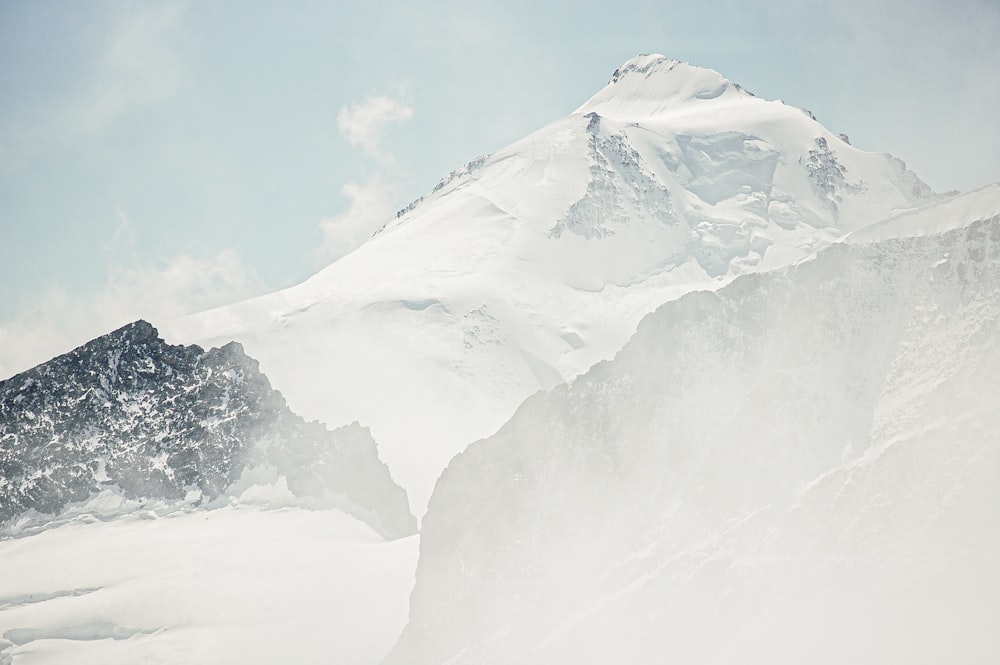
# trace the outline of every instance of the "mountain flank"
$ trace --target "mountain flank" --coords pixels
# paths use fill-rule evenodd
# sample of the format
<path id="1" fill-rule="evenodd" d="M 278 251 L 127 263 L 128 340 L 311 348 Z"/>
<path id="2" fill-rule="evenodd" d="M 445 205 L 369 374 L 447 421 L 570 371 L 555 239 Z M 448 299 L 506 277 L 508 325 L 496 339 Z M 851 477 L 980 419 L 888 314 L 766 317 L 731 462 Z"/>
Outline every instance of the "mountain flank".
<path id="1" fill-rule="evenodd" d="M 292 495 L 345 509 L 387 538 L 402 537 L 417 531 L 404 490 L 394 483 L 367 429 L 354 424 L 331 431 L 319 422 L 307 422 L 292 411 L 240 344 L 234 342 L 205 351 L 199 346 L 176 346 L 165 343 L 151 324 L 139 320 L 0 383 L 0 524 L 27 515 L 57 515 L 73 502 L 85 501 L 103 490 L 114 490 L 128 499 L 206 502 L 230 493 L 246 471 L 265 470 L 283 479 Z"/>

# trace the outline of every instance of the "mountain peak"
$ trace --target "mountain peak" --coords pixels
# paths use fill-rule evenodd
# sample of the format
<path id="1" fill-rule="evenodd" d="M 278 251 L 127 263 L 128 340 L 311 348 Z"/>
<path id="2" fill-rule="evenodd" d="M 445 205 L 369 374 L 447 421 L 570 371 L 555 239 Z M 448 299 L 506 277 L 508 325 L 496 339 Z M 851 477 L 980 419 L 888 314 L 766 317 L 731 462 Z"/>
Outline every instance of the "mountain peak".
<path id="1" fill-rule="evenodd" d="M 405 491 L 393 481 L 369 431 L 355 424 L 331 430 L 319 422 L 308 422 L 292 411 L 239 343 L 232 342 L 206 352 L 199 346 L 168 345 L 149 322 L 138 320 L 0 383 L 0 537 L 84 510 L 103 510 L 102 500 L 90 507 L 87 502 L 104 492 L 143 504 L 156 502 L 175 507 L 226 497 L 237 500 L 250 484 L 274 472 L 295 499 L 342 509 L 389 539 L 411 535 L 417 530 Z"/>
<path id="2" fill-rule="evenodd" d="M 659 115 L 692 103 L 736 97 L 751 94 L 713 70 L 696 66 L 658 54 L 641 54 L 629 60 L 616 69 L 606 87 L 600 91 L 578 109 L 577 113 L 595 112 L 604 116 L 626 120 Z"/>
<path id="3" fill-rule="evenodd" d="M 630 74 L 635 73 L 646 75 L 657 69 L 665 69 L 668 71 L 681 61 L 670 59 L 660 54 L 641 54 L 632 58 L 616 69 L 611 78 L 608 84 L 613 84 L 618 82 L 626 76 Z"/>

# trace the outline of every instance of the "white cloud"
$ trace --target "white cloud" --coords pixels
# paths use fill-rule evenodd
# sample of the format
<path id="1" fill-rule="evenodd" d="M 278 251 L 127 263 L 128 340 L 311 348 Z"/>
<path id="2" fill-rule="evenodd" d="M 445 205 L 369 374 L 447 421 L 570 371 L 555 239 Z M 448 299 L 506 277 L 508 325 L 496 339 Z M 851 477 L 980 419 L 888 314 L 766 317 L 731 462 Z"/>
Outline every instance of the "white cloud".
<path id="1" fill-rule="evenodd" d="M 358 103 L 345 106 L 338 113 L 338 129 L 350 144 L 360 148 L 375 161 L 378 170 L 362 182 L 349 182 L 340 189 L 349 201 L 348 210 L 341 214 L 321 218 L 319 226 L 323 239 L 319 252 L 324 260 L 334 261 L 351 252 L 366 241 L 391 218 L 399 193 L 396 183 L 400 180 L 393 154 L 382 146 L 383 132 L 389 125 L 406 121 L 413 115 L 413 109 L 398 99 L 384 96 L 370 96 Z"/>
<path id="2" fill-rule="evenodd" d="M 391 161 L 391 155 L 383 150 L 381 145 L 384 129 L 390 125 L 407 120 L 413 115 L 413 109 L 400 100 L 385 96 L 371 96 L 358 103 L 345 106 L 338 112 L 338 129 L 351 145 L 360 147 L 370 156 L 380 161 Z"/>
<path id="3" fill-rule="evenodd" d="M 109 265 L 105 283 L 98 293 L 87 296 L 53 286 L 38 301 L 23 309 L 15 319 L 0 323 L 0 379 L 6 378 L 70 350 L 87 341 L 141 317 L 157 325 L 179 316 L 248 297 L 264 291 L 262 280 L 231 250 L 223 250 L 211 257 L 177 256 L 159 268 Z M 123 238 L 128 236 L 127 218 L 120 214 L 123 224 Z M 111 256 L 115 248 L 109 247 Z"/>
<path id="4" fill-rule="evenodd" d="M 321 219 L 319 226 L 323 235 L 323 242 L 319 251 L 325 259 L 333 261 L 351 252 L 371 237 L 393 214 L 392 202 L 398 194 L 395 185 L 376 174 L 363 183 L 348 183 L 341 188 L 350 201 L 349 210 L 342 214 Z"/>

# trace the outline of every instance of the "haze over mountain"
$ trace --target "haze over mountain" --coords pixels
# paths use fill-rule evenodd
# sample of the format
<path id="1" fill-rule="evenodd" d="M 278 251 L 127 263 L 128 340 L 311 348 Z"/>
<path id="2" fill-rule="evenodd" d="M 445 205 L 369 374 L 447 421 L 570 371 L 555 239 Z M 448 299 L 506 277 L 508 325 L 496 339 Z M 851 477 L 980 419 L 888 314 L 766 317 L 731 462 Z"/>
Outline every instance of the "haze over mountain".
<path id="1" fill-rule="evenodd" d="M 858 150 L 802 109 L 756 97 L 716 72 L 653 54 L 630 59 L 579 109 L 500 151 L 471 160 L 392 218 L 367 242 L 296 287 L 157 325 L 169 342 L 215 349 L 168 345 L 141 321 L 0 384 L 1 514 L 28 520 L 0 535 L 0 565 L 16 572 L 0 581 L 0 663 L 339 662 L 357 664 L 692 662 L 986 662 L 1000 652 L 992 627 L 1000 621 L 1000 448 L 997 441 L 1000 354 L 1000 184 L 962 195 L 937 195 L 893 156 Z M 397 481 L 422 521 L 418 553 L 413 521 Z"/>
<path id="2" fill-rule="evenodd" d="M 19 532 L 60 517 L 67 508 L 100 497 L 96 504 L 107 504 L 113 514 L 164 502 L 166 507 L 210 504 L 221 497 L 235 498 L 259 485 L 279 485 L 289 494 L 319 507 L 337 507 L 361 520 L 388 539 L 409 536 L 417 530 L 403 490 L 393 482 L 368 431 L 354 423 L 331 432 L 320 422 L 307 423 L 292 412 L 236 342 L 205 352 L 199 347 L 166 346 L 152 326 L 141 320 L 92 341 L 71 352 L 0 383 L 0 524 Z"/>
<path id="3" fill-rule="evenodd" d="M 856 150 L 800 109 L 755 97 L 715 72 L 653 54 L 625 62 L 604 89 L 575 111 L 497 153 L 480 157 L 444 178 L 435 189 L 403 210 L 368 242 L 297 287 L 163 325 L 168 339 L 212 345 L 234 338 L 242 342 L 298 413 L 335 425 L 356 420 L 370 427 L 395 478 L 405 487 L 419 516 L 441 469 L 469 442 L 493 433 L 528 395 L 574 377 L 621 348 L 645 313 L 690 290 L 718 288 L 737 275 L 774 268 L 801 259 L 845 233 L 905 209 L 936 200 L 935 195 L 895 157 Z"/>
<path id="4" fill-rule="evenodd" d="M 1000 652 L 1000 638 L 993 629 L 1000 617 L 1000 411 L 1000 185 L 860 231 L 799 264 L 762 275 L 744 275 L 719 291 L 688 294 L 647 316 L 621 352 L 567 385 L 530 397 L 496 435 L 472 445 L 454 459 L 439 481 L 423 523 L 420 558 L 407 628 L 386 664 L 479 663 L 733 662 L 890 663 L 988 662 Z"/>
<path id="5" fill-rule="evenodd" d="M 273 662 L 287 657 L 310 663 L 335 640 L 344 662 L 372 662 L 386 652 L 403 624 L 416 553 L 416 524 L 403 490 L 393 482 L 369 432 L 355 423 L 330 431 L 320 422 L 307 422 L 293 413 L 237 342 L 211 349 L 165 345 L 151 325 L 140 320 L 0 383 L 0 565 L 5 572 L 0 581 L 0 663 L 86 663 Z"/>

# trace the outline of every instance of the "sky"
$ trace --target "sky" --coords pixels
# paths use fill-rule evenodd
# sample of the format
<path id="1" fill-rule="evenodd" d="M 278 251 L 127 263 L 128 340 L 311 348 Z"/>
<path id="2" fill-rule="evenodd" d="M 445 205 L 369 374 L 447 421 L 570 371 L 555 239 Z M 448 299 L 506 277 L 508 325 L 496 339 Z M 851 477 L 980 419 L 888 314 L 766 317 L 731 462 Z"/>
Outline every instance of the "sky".
<path id="1" fill-rule="evenodd" d="M 0 0 L 0 380 L 138 317 L 156 321 L 293 285 L 355 248 L 397 210 L 429 190 L 448 172 L 479 155 L 492 152 L 574 110 L 605 85 L 616 67 L 638 53 L 658 53 L 717 70 L 759 96 L 807 108 L 829 129 L 848 134 L 854 146 L 899 156 L 936 191 L 971 190 L 1000 180 L 1000 48 L 1000 3 L 995 0 L 778 1 L 632 2 L 408 1 L 359 2 L 298 0 L 283 3 L 236 0 L 145 2 Z"/>

